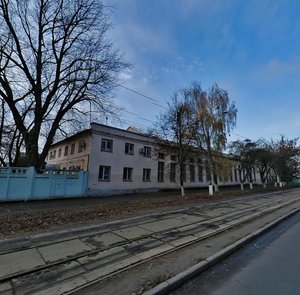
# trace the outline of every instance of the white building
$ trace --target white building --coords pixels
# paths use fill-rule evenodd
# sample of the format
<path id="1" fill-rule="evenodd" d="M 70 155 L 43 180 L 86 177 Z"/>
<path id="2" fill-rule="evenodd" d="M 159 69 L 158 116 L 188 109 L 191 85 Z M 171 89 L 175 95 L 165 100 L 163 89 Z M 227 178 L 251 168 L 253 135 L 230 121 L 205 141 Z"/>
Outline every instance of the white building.
<path id="1" fill-rule="evenodd" d="M 89 170 L 88 190 L 88 194 L 107 195 L 140 191 L 179 188 L 179 174 L 178 167 L 175 156 L 160 152 L 153 137 L 133 131 L 120 129 L 96 123 L 92 123 L 91 128 L 78 133 L 53 145 L 49 151 L 47 163 L 52 164 L 59 164 L 62 169 Z M 206 173 L 205 165 L 202 159 L 192 157 L 187 160 L 185 178 L 185 187 L 189 188 L 194 187 L 203 187 L 208 185 L 210 180 Z M 230 177 L 223 182 L 219 180 L 219 184 L 224 185 L 231 185 L 239 183 L 238 174 L 236 170 L 232 169 Z"/>

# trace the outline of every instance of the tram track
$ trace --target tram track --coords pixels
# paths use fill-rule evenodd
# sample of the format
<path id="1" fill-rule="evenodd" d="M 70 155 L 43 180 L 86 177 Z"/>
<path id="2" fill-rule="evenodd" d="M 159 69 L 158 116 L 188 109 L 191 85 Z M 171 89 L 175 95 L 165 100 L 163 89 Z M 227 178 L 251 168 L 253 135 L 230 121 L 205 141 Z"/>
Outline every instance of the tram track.
<path id="1" fill-rule="evenodd" d="M 128 239 L 100 249 L 91 249 L 69 257 L 48 263 L 44 265 L 0 277 L 0 283 L 9 283 L 16 289 L 15 294 L 21 294 L 47 292 L 71 292 L 84 286 L 106 278 L 142 263 L 170 253 L 230 230 L 289 206 L 294 205 L 299 208 L 300 196 L 296 193 L 284 198 L 282 194 L 276 194 L 271 197 L 261 198 L 248 198 L 233 202 L 227 202 L 221 207 L 215 204 L 209 205 L 204 208 L 195 206 L 187 210 L 183 210 L 159 216 L 155 219 L 135 223 L 135 228 L 148 231 L 155 223 L 165 225 L 167 229 L 160 230 L 134 238 Z M 47 277 L 51 284 L 44 286 L 40 284 L 30 290 L 22 287 L 27 280 L 36 277 L 43 278 Z M 182 225 L 171 226 L 163 220 L 178 220 Z M 118 226 L 113 229 L 114 234 L 131 226 L 128 224 L 123 227 Z M 90 239 L 95 236 L 95 232 L 90 234 L 82 235 L 81 240 Z M 27 248 L 40 250 L 39 249 L 45 246 L 44 242 Z M 67 284 L 62 280 L 55 281 L 53 276 L 60 277 L 60 272 L 62 278 L 66 279 Z M 109 230 L 101 230 L 101 235 L 110 234 Z M 60 244 L 62 240 L 45 244 L 50 245 Z M 6 255 L 13 253 L 8 250 L 0 255 Z M 73 238 L 67 238 L 63 242 L 71 242 Z M 203 217 L 203 210 L 207 210 L 206 214 L 207 218 Z M 66 272 L 74 272 L 69 277 Z"/>

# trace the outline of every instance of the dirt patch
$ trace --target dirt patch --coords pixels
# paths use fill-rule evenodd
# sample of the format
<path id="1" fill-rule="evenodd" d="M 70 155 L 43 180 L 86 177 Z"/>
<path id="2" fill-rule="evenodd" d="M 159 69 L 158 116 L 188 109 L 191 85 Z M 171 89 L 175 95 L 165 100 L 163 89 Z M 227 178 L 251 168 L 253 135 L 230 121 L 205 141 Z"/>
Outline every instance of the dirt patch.
<path id="1" fill-rule="evenodd" d="M 17 208 L 11 203 L 12 210 L 6 203 L 6 210 L 2 210 L 0 217 L 0 238 L 6 238 L 10 237 L 43 232 L 70 227 L 74 227 L 78 225 L 101 223 L 116 219 L 135 216 L 186 207 L 235 198 L 255 193 L 271 191 L 275 188 L 268 188 L 264 190 L 257 188 L 251 191 L 246 189 L 243 193 L 236 189 L 217 193 L 213 197 L 209 197 L 206 192 L 188 192 L 185 198 L 180 196 L 175 192 L 141 195 L 141 198 L 135 197 L 135 198 L 123 196 L 119 198 L 114 197 L 114 202 L 102 202 L 98 199 L 90 200 L 86 203 L 83 199 L 81 203 L 77 202 L 76 206 L 72 206 L 72 200 L 68 200 L 68 203 L 56 201 L 48 201 L 42 206 L 33 206 L 34 204 L 27 203 Z"/>

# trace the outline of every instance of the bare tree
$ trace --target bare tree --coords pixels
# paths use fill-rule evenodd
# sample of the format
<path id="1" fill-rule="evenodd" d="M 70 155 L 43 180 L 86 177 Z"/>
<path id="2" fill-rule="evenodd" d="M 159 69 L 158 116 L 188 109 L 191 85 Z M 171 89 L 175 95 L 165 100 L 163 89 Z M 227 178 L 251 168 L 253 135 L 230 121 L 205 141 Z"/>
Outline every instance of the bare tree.
<path id="1" fill-rule="evenodd" d="M 275 157 L 274 156 L 272 145 L 271 143 L 264 139 L 259 139 L 261 140 L 256 141 L 255 154 L 255 167 L 258 169 L 262 183 L 263 183 L 263 187 L 267 187 L 266 186 L 268 179 L 268 178 L 272 177 L 272 173 L 274 164 Z"/>
<path id="2" fill-rule="evenodd" d="M 227 91 L 222 89 L 216 84 L 211 87 L 208 91 L 204 91 L 199 83 L 195 83 L 188 89 L 190 100 L 193 101 L 195 128 L 195 142 L 202 150 L 206 155 L 209 165 L 211 176 L 211 180 L 217 192 L 218 190 L 217 178 L 218 174 L 215 163 L 215 159 L 220 158 L 227 142 L 227 136 L 236 124 L 237 109 L 234 103 L 230 101 Z"/>
<path id="3" fill-rule="evenodd" d="M 0 165 L 5 166 L 17 166 L 21 164 L 20 160 L 22 156 L 21 150 L 24 150 L 24 140 L 21 133 L 16 126 L 13 120 L 11 113 L 6 104 L 4 100 L 0 96 L 0 106 L 1 104 L 0 113 Z M 24 111 L 21 118 L 25 118 L 25 117 L 28 111 Z"/>
<path id="4" fill-rule="evenodd" d="M 187 156 L 193 152 L 193 148 L 191 144 L 193 140 L 193 125 L 191 107 L 187 94 L 184 90 L 174 94 L 172 102 L 169 105 L 169 109 L 159 119 L 157 131 L 158 134 L 156 142 L 161 149 L 174 156 L 173 162 L 179 167 L 179 173 L 180 181 L 181 195 L 185 196 L 184 186 Z"/>
<path id="5" fill-rule="evenodd" d="M 10 111 L 16 128 L 16 139 L 24 143 L 28 164 L 37 167 L 43 166 L 45 158 L 57 132 L 64 129 L 68 123 L 85 114 L 90 104 L 97 110 L 109 109 L 110 99 L 109 95 L 116 84 L 118 73 L 127 66 L 119 52 L 115 50 L 107 35 L 110 28 L 108 12 L 100 0 L 0 0 L 0 97 Z M 42 143 L 42 148 L 39 152 L 39 144 Z"/>
<path id="6" fill-rule="evenodd" d="M 250 139 L 249 139 L 242 140 L 237 140 L 233 142 L 229 145 L 229 149 L 231 153 L 235 156 L 239 163 L 239 169 L 238 167 L 239 177 L 242 191 L 244 188 L 244 183 L 248 180 L 250 184 L 250 188 L 254 187 L 253 186 L 253 173 L 255 173 L 256 150 L 256 143 L 251 141 Z"/>
<path id="7" fill-rule="evenodd" d="M 298 176 L 299 172 L 299 164 L 300 148 L 298 144 L 298 138 L 293 139 L 289 139 L 283 135 L 281 135 L 280 139 L 275 141 L 271 141 L 271 145 L 273 153 L 274 158 L 273 163 L 273 169 L 276 175 L 276 182 L 278 183 L 285 182 L 292 179 L 294 177 Z"/>
<path id="8" fill-rule="evenodd" d="M 2 100 L 0 100 L 0 145 L 0 164 L 1 166 L 5 166 L 7 165 L 8 151 L 8 141 L 7 143 L 8 135 L 8 126 L 6 125 L 5 118 L 7 115 L 7 111 L 5 107 L 5 102 Z"/>
<path id="9" fill-rule="evenodd" d="M 300 149 L 297 143 L 298 139 L 296 138 L 291 140 L 282 135 L 279 140 L 273 140 L 259 139 L 258 141 L 254 142 L 248 139 L 242 141 L 238 140 L 230 144 L 230 150 L 236 157 L 240 164 L 239 174 L 242 188 L 245 181 L 249 179 L 250 185 L 253 181 L 253 171 L 258 170 L 264 187 L 266 187 L 267 180 L 271 179 L 278 183 L 285 182 L 298 175 L 299 171 L 299 161 Z"/>

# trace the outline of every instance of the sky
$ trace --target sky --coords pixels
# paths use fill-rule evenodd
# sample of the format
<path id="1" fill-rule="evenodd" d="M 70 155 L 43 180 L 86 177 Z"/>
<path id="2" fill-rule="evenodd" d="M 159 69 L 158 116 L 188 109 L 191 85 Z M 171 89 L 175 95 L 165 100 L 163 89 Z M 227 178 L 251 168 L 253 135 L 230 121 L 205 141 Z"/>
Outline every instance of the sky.
<path id="1" fill-rule="evenodd" d="M 203 89 L 207 89 L 215 83 L 228 91 L 230 99 L 235 102 L 238 110 L 237 124 L 228 141 L 247 138 L 255 140 L 260 138 L 275 139 L 282 134 L 291 138 L 300 137 L 300 17 L 300 1 L 296 0 L 173 0 L 104 0 L 105 4 L 113 7 L 111 19 L 113 24 L 113 29 L 110 33 L 110 38 L 123 54 L 125 58 L 133 67 L 129 70 L 120 74 L 120 83 L 126 87 L 150 97 L 146 98 L 123 87 L 118 87 L 115 91 L 115 101 L 118 106 L 124 107 L 127 112 L 121 112 L 121 121 L 112 120 L 109 116 L 107 124 L 126 129 L 130 124 L 145 131 L 153 125 L 159 115 L 164 112 L 174 93 L 178 90 L 189 86 L 195 81 L 201 83 Z"/>

